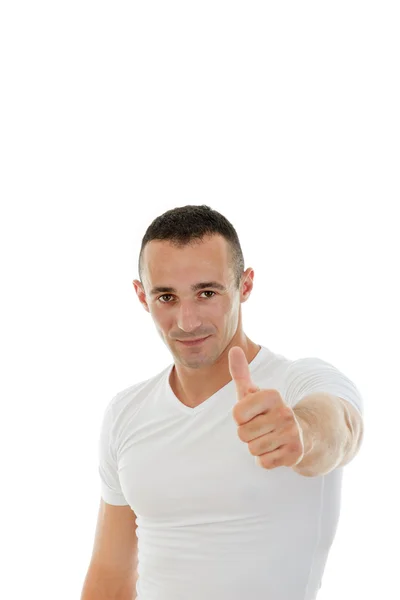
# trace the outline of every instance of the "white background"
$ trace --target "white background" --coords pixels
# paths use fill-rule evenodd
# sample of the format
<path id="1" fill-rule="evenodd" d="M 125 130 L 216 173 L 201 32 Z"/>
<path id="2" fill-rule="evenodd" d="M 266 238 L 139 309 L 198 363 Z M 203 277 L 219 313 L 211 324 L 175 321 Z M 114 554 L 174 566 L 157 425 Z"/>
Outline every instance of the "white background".
<path id="1" fill-rule="evenodd" d="M 344 470 L 341 518 L 318 600 L 395 597 L 398 590 L 399 478 L 399 240 L 399 23 L 396 2 L 217 2 L 22 2 L 7 0 L 0 6 L 1 118 L 1 426 L 1 595 L 9 600 L 32 597 L 62 600 L 79 598 L 91 554 L 100 495 L 96 446 L 104 408 L 117 392 L 160 371 L 173 360 L 133 290 L 141 239 L 151 220 L 168 209 L 187 204 L 206 204 L 223 213 L 238 230 L 247 267 L 255 268 L 254 293 L 243 306 L 244 330 L 251 339 L 291 358 L 314 355 L 331 362 L 352 378 L 364 395 L 366 437 L 360 454 Z"/>

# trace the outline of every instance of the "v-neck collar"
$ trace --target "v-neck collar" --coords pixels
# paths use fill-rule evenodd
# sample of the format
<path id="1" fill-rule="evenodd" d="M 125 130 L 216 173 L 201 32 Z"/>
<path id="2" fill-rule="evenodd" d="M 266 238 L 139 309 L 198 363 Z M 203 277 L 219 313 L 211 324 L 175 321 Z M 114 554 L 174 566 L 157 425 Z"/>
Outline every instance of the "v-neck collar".
<path id="1" fill-rule="evenodd" d="M 195 415 L 202 411 L 211 404 L 212 404 L 218 394 L 225 392 L 230 387 L 234 386 L 234 383 L 232 379 L 208 398 L 195 407 L 190 407 L 184 404 L 175 394 L 170 384 L 170 375 L 175 365 L 173 363 L 167 368 L 165 376 L 166 380 L 167 397 L 175 406 L 179 410 L 183 413 L 189 415 Z M 264 346 L 260 345 L 260 349 L 248 366 L 251 373 L 257 365 L 261 362 L 268 350 Z"/>

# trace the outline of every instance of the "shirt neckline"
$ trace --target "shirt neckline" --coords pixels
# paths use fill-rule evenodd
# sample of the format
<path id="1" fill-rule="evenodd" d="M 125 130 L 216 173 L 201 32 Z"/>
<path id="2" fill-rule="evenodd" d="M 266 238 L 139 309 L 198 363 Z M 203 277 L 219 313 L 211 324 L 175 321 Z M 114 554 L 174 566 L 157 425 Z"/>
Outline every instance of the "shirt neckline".
<path id="1" fill-rule="evenodd" d="M 165 380 L 167 389 L 167 396 L 174 406 L 184 414 L 189 415 L 196 415 L 212 403 L 216 396 L 228 388 L 235 384 L 232 379 L 208 398 L 196 407 L 190 407 L 182 403 L 173 391 L 169 381 L 172 370 L 174 366 L 173 362 L 166 370 Z M 251 373 L 263 359 L 267 352 L 267 348 L 259 344 L 260 348 L 257 354 L 249 364 L 249 369 Z"/>

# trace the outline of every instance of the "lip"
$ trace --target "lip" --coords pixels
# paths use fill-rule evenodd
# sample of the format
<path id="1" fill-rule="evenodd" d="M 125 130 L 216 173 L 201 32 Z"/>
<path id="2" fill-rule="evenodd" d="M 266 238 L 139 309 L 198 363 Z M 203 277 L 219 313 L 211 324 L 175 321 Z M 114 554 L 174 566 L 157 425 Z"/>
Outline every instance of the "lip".
<path id="1" fill-rule="evenodd" d="M 207 337 L 199 339 L 200 340 L 190 341 L 182 341 L 178 340 L 178 341 L 186 346 L 195 346 L 199 345 L 211 336 L 207 336 Z"/>

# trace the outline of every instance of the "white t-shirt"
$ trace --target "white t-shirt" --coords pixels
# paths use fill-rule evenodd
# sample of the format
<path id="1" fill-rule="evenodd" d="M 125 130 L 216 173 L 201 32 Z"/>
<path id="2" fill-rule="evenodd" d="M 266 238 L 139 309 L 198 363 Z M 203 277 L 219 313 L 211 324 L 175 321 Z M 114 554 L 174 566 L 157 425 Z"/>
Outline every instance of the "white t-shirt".
<path id="1" fill-rule="evenodd" d="M 342 467 L 324 476 L 305 478 L 286 466 L 268 470 L 257 464 L 247 445 L 239 439 L 232 411 L 237 401 L 235 382 L 231 381 L 195 408 L 187 407 L 175 396 L 169 383 L 173 363 L 159 374 L 119 392 L 106 407 L 99 442 L 99 470 L 103 500 L 111 505 L 130 505 L 137 517 L 138 565 L 137 599 L 145 600 L 314 600 L 319 589 L 328 554 L 336 532 L 340 509 Z M 356 386 L 334 366 L 318 358 L 288 359 L 262 346 L 249 366 L 253 382 L 261 388 L 278 390 L 286 403 L 292 407 L 305 395 L 316 391 L 327 392 L 349 400 L 363 415 L 363 400 Z"/>

